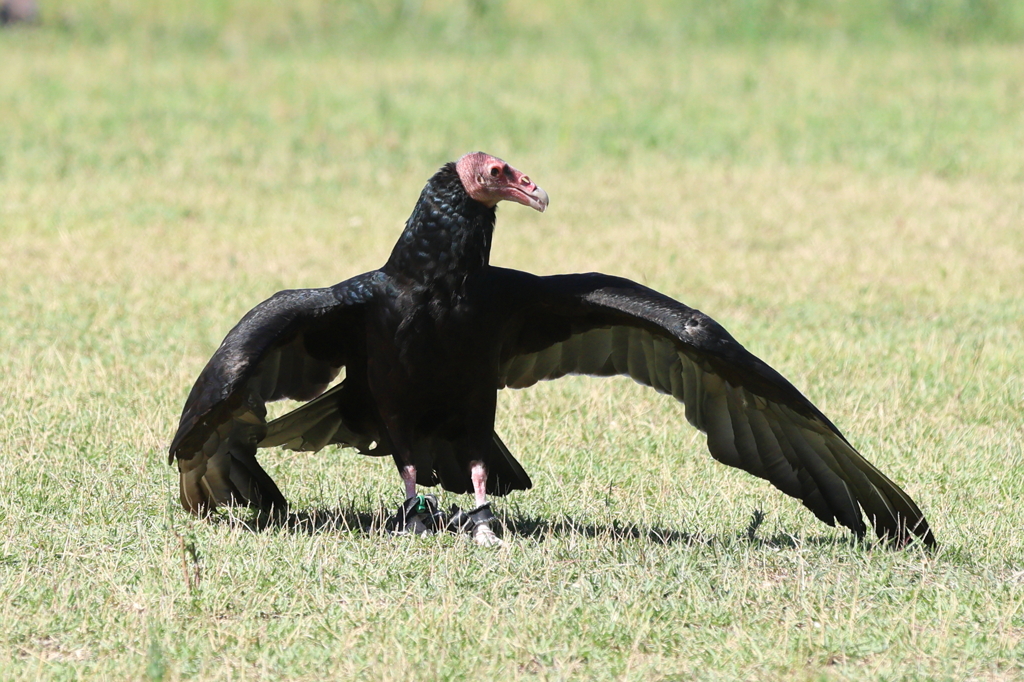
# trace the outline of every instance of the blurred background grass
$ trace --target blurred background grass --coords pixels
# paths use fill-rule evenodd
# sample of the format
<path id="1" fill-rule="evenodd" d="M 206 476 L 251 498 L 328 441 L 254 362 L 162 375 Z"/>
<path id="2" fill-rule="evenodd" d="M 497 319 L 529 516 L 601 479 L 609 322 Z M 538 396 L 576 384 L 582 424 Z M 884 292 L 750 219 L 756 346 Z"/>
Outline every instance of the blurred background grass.
<path id="1" fill-rule="evenodd" d="M 1016 179 L 1024 178 L 1023 139 L 1024 84 L 1018 44 L 1024 33 L 1024 3 L 981 0 L 760 1 L 607 3 L 476 0 L 469 2 L 218 2 L 46 2 L 40 30 L 3 33 L 6 76 L 0 102 L 8 122 L 0 132 L 0 174 L 30 180 L 100 167 L 132 173 L 141 167 L 203 174 L 229 166 L 282 165 L 302 177 L 367 173 L 352 158 L 392 169 L 443 161 L 469 144 L 539 157 L 568 168 L 602 159 L 620 162 L 646 156 L 745 164 L 837 164 L 876 172 L 897 168 L 956 177 L 969 173 Z"/>
<path id="2" fill-rule="evenodd" d="M 84 0 L 80 2 L 43 2 L 44 17 L 85 40 L 105 41 L 125 34 L 200 49 L 221 49 L 225 31 L 240 30 L 266 47 L 324 41 L 329 44 L 343 36 L 376 50 L 386 38 L 439 41 L 451 49 L 482 49 L 472 44 L 484 41 L 492 50 L 506 48 L 513 37 L 535 43 L 604 44 L 624 40 L 659 45 L 686 43 L 747 43 L 780 40 L 891 42 L 906 39 L 935 39 L 945 41 L 1014 41 L 1024 37 L 1024 9 L 1019 2 L 991 0 L 728 0 L 712 3 L 695 0 L 651 0 L 630 4 L 575 0 L 544 2 L 534 0 L 299 0 L 258 3 L 241 0 L 186 0 L 176 3 L 133 3 L 126 0 Z"/>

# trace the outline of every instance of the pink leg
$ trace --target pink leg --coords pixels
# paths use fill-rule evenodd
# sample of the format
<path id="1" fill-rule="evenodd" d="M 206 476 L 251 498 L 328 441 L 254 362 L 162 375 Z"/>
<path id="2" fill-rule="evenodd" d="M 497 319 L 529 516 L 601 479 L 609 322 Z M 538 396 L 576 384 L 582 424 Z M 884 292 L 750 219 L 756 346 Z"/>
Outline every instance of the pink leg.
<path id="1" fill-rule="evenodd" d="M 440 516 L 436 504 L 432 497 L 418 500 L 416 490 L 416 470 L 414 465 L 408 465 L 400 467 L 400 473 L 405 487 L 406 499 L 394 515 L 385 520 L 384 528 L 392 533 L 421 535 L 430 534 L 437 530 L 437 520 Z M 430 503 L 424 508 L 425 501 Z M 424 511 L 429 512 L 425 517 Z"/>
<path id="2" fill-rule="evenodd" d="M 405 486 L 406 499 L 412 498 L 416 496 L 416 471 L 414 466 L 410 465 L 402 468 L 401 473 Z"/>
<path id="3" fill-rule="evenodd" d="M 487 474 L 485 466 L 480 462 L 474 462 L 471 466 L 471 478 L 473 485 L 476 504 L 478 508 L 486 503 L 486 486 Z M 490 526 L 489 521 L 477 524 L 473 531 L 473 540 L 477 545 L 496 547 L 504 543 L 497 537 Z"/>
<path id="4" fill-rule="evenodd" d="M 486 503 L 486 487 L 487 473 L 483 464 L 479 462 L 474 462 L 471 467 L 471 478 L 473 485 L 475 497 L 475 502 L 478 507 Z"/>

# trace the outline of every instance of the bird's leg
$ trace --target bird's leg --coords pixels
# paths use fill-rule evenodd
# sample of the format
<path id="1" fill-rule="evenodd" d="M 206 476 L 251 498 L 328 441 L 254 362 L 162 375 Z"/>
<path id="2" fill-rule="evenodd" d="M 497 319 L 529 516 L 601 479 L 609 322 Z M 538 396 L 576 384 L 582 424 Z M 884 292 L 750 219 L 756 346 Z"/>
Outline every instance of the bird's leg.
<path id="1" fill-rule="evenodd" d="M 485 466 L 482 462 L 476 461 L 471 464 L 470 470 L 476 504 L 476 508 L 468 513 L 475 523 L 471 531 L 474 542 L 481 546 L 499 546 L 503 543 L 494 532 L 490 525 L 490 521 L 494 518 L 486 498 L 486 491 L 487 471 Z"/>
<path id="2" fill-rule="evenodd" d="M 393 533 L 422 535 L 431 534 L 444 524 L 444 519 L 438 507 L 436 498 L 432 495 L 416 495 L 416 470 L 414 465 L 407 465 L 400 468 L 400 473 L 405 486 L 406 499 L 395 515 L 386 521 L 385 527 Z"/>
<path id="3" fill-rule="evenodd" d="M 414 465 L 406 465 L 401 470 L 401 476 L 405 485 L 406 498 L 407 500 L 416 496 L 416 470 Z"/>
<path id="4" fill-rule="evenodd" d="M 487 472 L 482 462 L 474 462 L 471 467 L 471 479 L 473 484 L 476 506 L 479 507 L 486 504 L 486 488 Z"/>

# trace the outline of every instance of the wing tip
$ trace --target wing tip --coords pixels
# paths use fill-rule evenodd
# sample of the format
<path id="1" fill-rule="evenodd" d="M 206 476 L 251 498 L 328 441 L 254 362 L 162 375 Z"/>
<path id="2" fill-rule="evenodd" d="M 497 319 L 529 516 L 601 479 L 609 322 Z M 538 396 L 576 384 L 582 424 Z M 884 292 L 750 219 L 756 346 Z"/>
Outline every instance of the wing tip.
<path id="1" fill-rule="evenodd" d="M 883 543 L 895 549 L 905 549 L 917 544 L 930 551 L 938 549 L 939 545 L 925 518 L 921 516 L 916 519 L 912 525 L 906 522 L 906 518 L 901 516 L 896 519 L 897 525 L 894 529 L 880 529 L 876 531 Z"/>

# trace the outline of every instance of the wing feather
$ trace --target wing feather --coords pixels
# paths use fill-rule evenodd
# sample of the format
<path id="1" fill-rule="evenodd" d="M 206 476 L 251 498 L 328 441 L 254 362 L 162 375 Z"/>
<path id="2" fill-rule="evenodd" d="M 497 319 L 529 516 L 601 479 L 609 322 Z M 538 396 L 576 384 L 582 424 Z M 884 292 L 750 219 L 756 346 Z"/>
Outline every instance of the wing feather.
<path id="1" fill-rule="evenodd" d="M 753 406 L 749 406 L 746 411 L 748 426 L 764 461 L 764 477 L 785 493 L 798 499 L 802 497 L 804 491 L 796 471 L 790 459 L 786 454 L 774 431 L 766 418 L 764 409 Z"/>
<path id="2" fill-rule="evenodd" d="M 364 353 L 360 322 L 363 305 L 373 296 L 379 273 L 368 273 L 329 288 L 282 291 L 255 307 L 229 332 L 200 375 L 187 398 L 178 428 L 169 449 L 169 461 L 178 460 L 182 506 L 197 514 L 206 513 L 220 504 L 252 504 L 266 511 L 285 511 L 287 503 L 275 483 L 256 461 L 255 452 L 267 436 L 266 403 L 282 399 L 309 400 L 324 392 L 352 354 Z M 313 441 L 336 437 L 324 429 L 310 437 Z"/>
<path id="3" fill-rule="evenodd" d="M 757 440 L 749 421 L 748 410 L 749 405 L 742 390 L 729 387 L 726 394 L 729 398 L 729 413 L 733 423 L 733 431 L 735 438 L 735 446 L 743 462 L 743 469 L 761 478 L 771 480 L 766 474 L 766 464 L 771 461 L 773 453 L 769 443 Z"/>
<path id="4" fill-rule="evenodd" d="M 787 494 L 799 499 L 826 524 L 838 521 L 860 535 L 866 531 L 860 510 L 866 512 L 878 535 L 903 545 L 916 535 L 928 546 L 936 543 L 923 514 L 909 496 L 862 457 L 827 417 L 775 370 L 742 347 L 726 330 L 702 313 L 631 281 L 597 274 L 538 277 L 495 268 L 495 280 L 517 292 L 514 302 L 517 316 L 503 339 L 498 374 L 498 387 L 521 388 L 569 374 L 601 376 L 623 375 L 683 402 L 686 420 L 707 434 L 708 449 L 714 458 L 767 480 Z"/>
<path id="5" fill-rule="evenodd" d="M 706 417 L 705 426 L 709 451 L 715 459 L 733 467 L 744 468 L 741 456 L 738 451 L 727 399 L 724 391 L 707 391 L 705 395 L 704 405 Z M 704 379 L 708 379 L 711 375 L 706 375 Z"/>
<path id="6" fill-rule="evenodd" d="M 265 437 L 258 444 L 260 448 L 280 446 L 290 450 L 304 452 L 315 452 L 331 444 L 355 448 L 363 454 L 381 456 L 391 454 L 380 444 L 374 448 L 374 441 L 378 440 L 377 434 L 366 428 L 354 430 L 346 423 L 345 415 L 353 412 L 344 405 L 345 394 L 350 378 L 345 380 L 313 400 L 269 423 Z"/>

